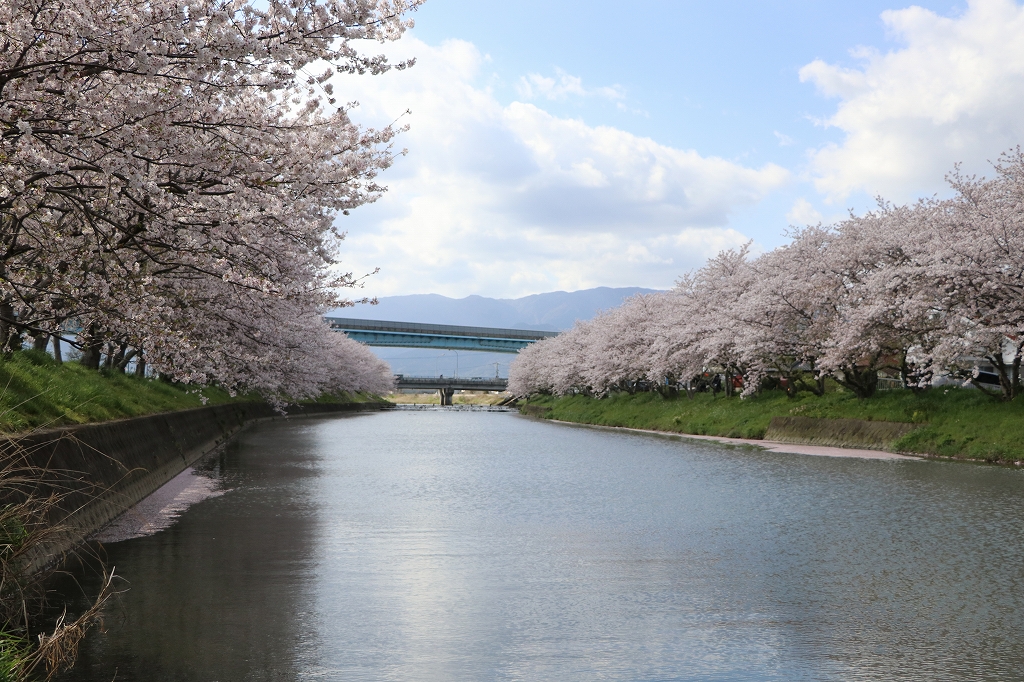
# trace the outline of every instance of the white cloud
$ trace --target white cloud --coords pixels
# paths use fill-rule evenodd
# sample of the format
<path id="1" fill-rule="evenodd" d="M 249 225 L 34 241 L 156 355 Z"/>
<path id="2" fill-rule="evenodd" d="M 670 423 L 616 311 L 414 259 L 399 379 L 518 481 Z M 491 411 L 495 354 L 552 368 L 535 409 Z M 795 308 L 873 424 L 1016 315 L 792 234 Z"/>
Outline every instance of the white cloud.
<path id="1" fill-rule="evenodd" d="M 790 225 L 799 226 L 814 225 L 824 221 L 821 213 L 815 209 L 809 201 L 801 197 L 796 200 L 790 210 L 786 215 L 786 219 Z"/>
<path id="2" fill-rule="evenodd" d="M 860 190 L 901 200 L 943 188 L 943 177 L 957 161 L 973 172 L 986 172 L 986 161 L 1024 140 L 1024 9 L 1012 0 L 970 0 L 962 16 L 944 17 L 919 7 L 883 12 L 882 19 L 890 32 L 905 43 L 903 48 L 884 53 L 862 47 L 852 54 L 863 63 L 859 68 L 845 68 L 817 60 L 800 69 L 800 80 L 814 83 L 822 94 L 840 99 L 838 109 L 825 123 L 845 132 L 844 142 L 817 149 L 812 156 L 812 169 L 817 189 L 834 201 Z"/>
<path id="3" fill-rule="evenodd" d="M 559 232 L 602 229 L 624 230 L 636 236 L 687 226 L 724 226 L 732 209 L 755 202 L 786 181 L 788 173 L 778 166 L 768 165 L 760 169 L 750 169 L 719 158 L 701 156 L 695 151 L 674 149 L 618 129 L 604 126 L 593 127 L 577 120 L 558 118 L 532 105 L 516 102 L 503 109 L 502 124 L 527 150 L 536 170 L 509 194 L 509 209 L 524 220 Z"/>
<path id="4" fill-rule="evenodd" d="M 581 78 L 567 73 L 561 69 L 556 68 L 554 78 L 534 73 L 521 77 L 517 85 L 517 91 L 522 99 L 533 100 L 543 97 L 549 100 L 563 100 L 570 96 L 577 96 L 581 97 L 596 96 L 615 101 L 624 99 L 624 94 L 620 86 L 607 86 L 590 89 L 584 88 Z"/>
<path id="5" fill-rule="evenodd" d="M 476 84 L 483 59 L 472 44 L 454 40 L 433 48 L 408 35 L 397 47 L 419 58 L 415 69 L 371 79 L 341 78 L 336 87 L 344 98 L 362 102 L 352 117 L 369 125 L 389 122 L 409 108 L 411 129 L 397 144 L 410 152 L 380 177 L 390 190 L 377 204 L 360 208 L 340 223 L 350 233 L 344 249 L 346 268 L 365 273 L 380 265 L 382 273 L 370 279 L 365 293 L 372 295 L 425 292 L 514 296 L 558 289 L 570 290 L 602 285 L 670 287 L 677 277 L 722 249 L 746 242 L 746 237 L 727 226 L 733 211 L 751 205 L 788 181 L 789 172 L 772 164 L 753 169 L 728 160 L 673 148 L 619 129 L 557 117 L 529 102 L 500 103 L 488 90 Z"/>
<path id="6" fill-rule="evenodd" d="M 773 131 L 779 143 L 779 146 L 789 146 L 795 143 L 793 138 L 789 136 L 778 131 Z"/>

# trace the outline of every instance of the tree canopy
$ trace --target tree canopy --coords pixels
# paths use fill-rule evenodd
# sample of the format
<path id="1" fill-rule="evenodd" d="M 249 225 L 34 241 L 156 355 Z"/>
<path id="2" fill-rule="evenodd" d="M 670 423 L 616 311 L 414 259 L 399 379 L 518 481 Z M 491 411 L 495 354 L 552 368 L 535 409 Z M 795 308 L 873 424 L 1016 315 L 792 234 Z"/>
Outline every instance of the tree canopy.
<path id="1" fill-rule="evenodd" d="M 364 347 L 328 330 L 322 312 L 352 303 L 339 292 L 358 285 L 358 279 L 337 269 L 341 234 L 334 221 L 349 210 L 378 198 L 384 190 L 375 177 L 394 161 L 396 128 L 364 129 L 350 119 L 352 104 L 338 105 L 333 89 L 336 74 L 370 76 L 412 65 L 363 52 L 357 46 L 397 39 L 411 23 L 404 17 L 420 0 L 123 0 L 0 0 L 0 181 L 0 346 L 11 351 L 32 336 L 38 345 L 68 329 L 76 332 L 83 363 L 123 369 L 132 360 L 179 380 L 302 398 L 328 390 L 381 390 L 389 384 L 388 369 Z"/>
<path id="2" fill-rule="evenodd" d="M 992 179 L 962 176 L 957 169 L 948 178 L 955 195 L 900 207 L 880 200 L 877 210 L 830 225 L 809 226 L 795 231 L 789 244 L 753 258 L 748 247 L 723 251 L 698 271 L 682 276 L 674 289 L 663 294 L 641 295 L 567 332 L 524 349 L 510 369 L 510 390 L 520 395 L 535 393 L 606 393 L 612 390 L 685 386 L 689 389 L 706 378 L 724 375 L 726 391 L 737 385 L 749 396 L 770 380 L 794 393 L 803 389 L 821 394 L 828 376 L 863 398 L 875 392 L 881 372 L 912 389 L 927 389 L 937 378 L 972 385 L 1008 400 L 1022 391 L 1020 368 L 1024 344 L 1024 153 L 1019 148 L 1001 155 Z M 982 369 L 994 379 L 981 382 Z"/>

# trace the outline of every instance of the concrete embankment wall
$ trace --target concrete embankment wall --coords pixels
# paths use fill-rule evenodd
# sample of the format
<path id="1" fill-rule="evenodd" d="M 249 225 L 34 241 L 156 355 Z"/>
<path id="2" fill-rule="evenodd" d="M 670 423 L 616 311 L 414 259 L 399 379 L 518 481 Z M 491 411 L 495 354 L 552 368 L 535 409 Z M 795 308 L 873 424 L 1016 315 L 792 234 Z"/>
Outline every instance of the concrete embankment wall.
<path id="1" fill-rule="evenodd" d="M 908 433 L 922 426 L 922 424 L 852 419 L 817 418 L 796 416 L 771 417 L 764 440 L 785 443 L 861 449 L 890 450 L 895 442 Z M 532 417 L 550 418 L 554 412 L 549 406 L 525 404 L 518 407 L 521 413 Z M 659 428 L 653 424 L 651 428 Z"/>
<path id="2" fill-rule="evenodd" d="M 850 419 L 834 419 L 801 417 L 772 417 L 764 438 L 765 440 L 789 443 L 872 449 L 887 449 L 897 440 L 919 426 L 918 424 Z"/>
<path id="3" fill-rule="evenodd" d="M 111 422 L 58 428 L 7 439 L 0 447 L 0 463 L 28 472 L 35 482 L 20 489 L 19 494 L 31 493 L 45 498 L 53 493 L 62 496 L 50 519 L 58 530 L 44 548 L 27 560 L 31 571 L 77 547 L 88 536 L 143 499 L 203 456 L 224 443 L 253 421 L 282 416 L 264 403 L 234 403 Z M 387 405 L 374 403 L 300 405 L 289 409 L 288 417 L 381 409 Z"/>

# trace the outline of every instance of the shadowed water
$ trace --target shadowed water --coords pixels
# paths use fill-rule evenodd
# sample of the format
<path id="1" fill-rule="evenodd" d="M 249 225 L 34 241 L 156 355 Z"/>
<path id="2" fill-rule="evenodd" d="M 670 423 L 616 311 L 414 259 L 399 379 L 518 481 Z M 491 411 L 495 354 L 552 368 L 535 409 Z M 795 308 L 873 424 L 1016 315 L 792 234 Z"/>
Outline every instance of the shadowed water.
<path id="1" fill-rule="evenodd" d="M 226 493 L 195 504 L 168 529 L 103 548 L 128 589 L 106 610 L 105 629 L 86 640 L 77 668 L 62 680 L 437 680 L 1009 680 L 1024 679 L 1024 471 L 925 461 L 874 461 L 777 454 L 689 441 L 558 425 L 496 413 L 408 411 L 258 424 L 203 469 Z M 93 572 L 82 568 L 77 578 L 88 593 L 97 582 Z"/>

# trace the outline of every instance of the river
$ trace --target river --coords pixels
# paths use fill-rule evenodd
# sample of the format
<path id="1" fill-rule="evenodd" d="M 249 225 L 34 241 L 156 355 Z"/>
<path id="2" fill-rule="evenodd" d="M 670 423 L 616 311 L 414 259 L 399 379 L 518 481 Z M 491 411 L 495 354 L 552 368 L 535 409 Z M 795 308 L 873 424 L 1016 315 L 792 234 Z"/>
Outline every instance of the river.
<path id="1" fill-rule="evenodd" d="M 918 460 L 884 461 L 789 455 L 694 441 L 555 424 L 504 413 L 393 410 L 389 412 L 258 424 L 198 469 L 220 494 L 192 505 L 168 528 L 143 537 L 102 545 L 107 565 L 115 567 L 122 593 L 105 608 L 104 624 L 83 643 L 78 664 L 63 681 L 493 680 L 1020 680 L 1024 669 L 1024 471 L 1002 468 Z M 99 581 L 89 562 L 56 588 L 79 606 Z"/>

